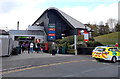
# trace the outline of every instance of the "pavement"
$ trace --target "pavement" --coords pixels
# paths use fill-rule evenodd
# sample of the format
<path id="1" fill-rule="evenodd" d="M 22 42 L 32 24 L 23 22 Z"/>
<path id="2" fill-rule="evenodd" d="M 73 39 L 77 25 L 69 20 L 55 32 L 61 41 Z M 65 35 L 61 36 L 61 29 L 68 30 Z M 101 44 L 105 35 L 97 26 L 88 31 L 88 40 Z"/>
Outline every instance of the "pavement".
<path id="1" fill-rule="evenodd" d="M 27 51 L 26 51 L 22 53 L 17 55 L 12 55 L 9 57 L 7 57 L 11 60 L 18 60 L 23 59 L 36 58 L 45 58 L 54 57 L 67 56 L 73 56 L 75 55 L 62 54 L 58 54 L 54 55 L 47 53 L 42 52 L 38 53 L 37 52 L 29 53 L 28 55 Z M 5 57 L 1 58 L 4 59 L 4 58 Z M 5 58 L 6 60 L 6 57 Z"/>

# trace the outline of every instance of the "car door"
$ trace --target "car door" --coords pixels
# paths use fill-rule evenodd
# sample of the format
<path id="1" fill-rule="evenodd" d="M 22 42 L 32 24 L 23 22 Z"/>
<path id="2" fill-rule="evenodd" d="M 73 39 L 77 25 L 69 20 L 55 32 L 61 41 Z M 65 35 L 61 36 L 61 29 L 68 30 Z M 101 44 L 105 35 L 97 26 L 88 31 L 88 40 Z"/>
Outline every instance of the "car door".
<path id="1" fill-rule="evenodd" d="M 115 53 L 116 51 L 116 55 L 118 58 L 116 59 L 120 60 L 120 50 L 118 48 L 114 48 Z"/>

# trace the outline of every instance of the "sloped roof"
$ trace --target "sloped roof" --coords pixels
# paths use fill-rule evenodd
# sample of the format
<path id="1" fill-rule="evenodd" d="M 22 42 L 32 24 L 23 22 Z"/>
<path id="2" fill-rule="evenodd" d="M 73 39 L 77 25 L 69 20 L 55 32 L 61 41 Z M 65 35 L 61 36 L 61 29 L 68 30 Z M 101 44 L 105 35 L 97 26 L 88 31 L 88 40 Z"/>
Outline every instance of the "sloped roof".
<path id="1" fill-rule="evenodd" d="M 67 14 L 60 10 L 56 8 L 52 7 L 47 9 L 48 10 L 52 10 L 53 9 L 59 12 L 64 18 L 65 19 L 75 28 L 85 28 L 85 25 L 77 20 L 73 18 Z"/>
<path id="2" fill-rule="evenodd" d="M 49 10 L 54 10 L 58 12 L 56 13 L 59 13 L 67 22 L 68 23 L 71 25 L 72 25 L 73 29 L 74 28 L 87 29 L 85 28 L 89 26 L 86 26 L 82 23 L 72 17 L 60 10 L 54 7 L 51 7 L 49 8 L 36 20 L 32 25 L 34 25 L 41 17 L 45 12 Z"/>

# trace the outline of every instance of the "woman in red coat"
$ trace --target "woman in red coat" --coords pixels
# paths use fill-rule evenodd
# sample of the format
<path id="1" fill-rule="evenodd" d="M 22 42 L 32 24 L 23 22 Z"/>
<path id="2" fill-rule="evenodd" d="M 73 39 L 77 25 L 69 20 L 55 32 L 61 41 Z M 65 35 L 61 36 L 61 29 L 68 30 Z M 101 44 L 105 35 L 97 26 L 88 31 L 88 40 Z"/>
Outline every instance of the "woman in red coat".
<path id="1" fill-rule="evenodd" d="M 119 47 L 118 42 L 117 44 L 116 42 L 115 47 Z"/>

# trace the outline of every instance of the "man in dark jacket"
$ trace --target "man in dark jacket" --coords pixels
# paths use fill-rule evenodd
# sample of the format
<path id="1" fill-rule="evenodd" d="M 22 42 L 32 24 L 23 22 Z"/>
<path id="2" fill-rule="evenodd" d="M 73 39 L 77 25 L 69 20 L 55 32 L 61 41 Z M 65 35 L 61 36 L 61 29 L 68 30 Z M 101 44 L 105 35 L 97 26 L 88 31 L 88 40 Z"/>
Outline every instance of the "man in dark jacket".
<path id="1" fill-rule="evenodd" d="M 57 52 L 57 44 L 54 42 L 53 42 L 51 47 L 52 53 L 52 55 L 55 55 Z"/>

